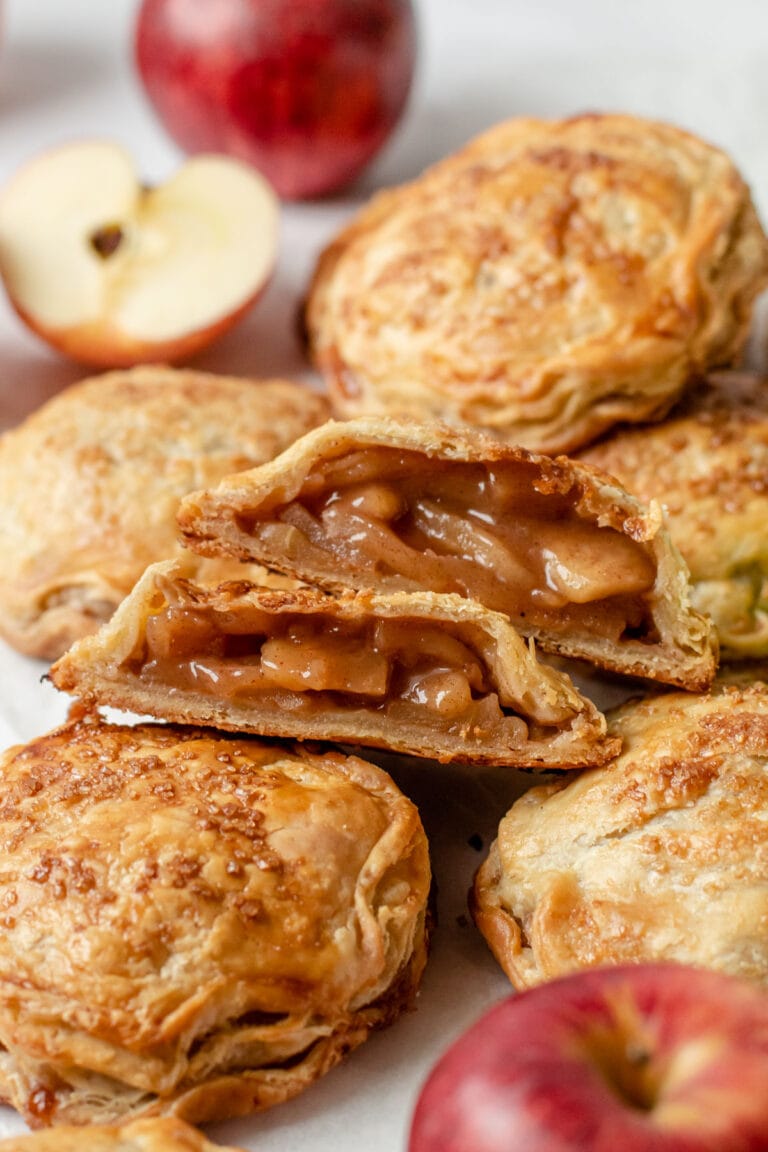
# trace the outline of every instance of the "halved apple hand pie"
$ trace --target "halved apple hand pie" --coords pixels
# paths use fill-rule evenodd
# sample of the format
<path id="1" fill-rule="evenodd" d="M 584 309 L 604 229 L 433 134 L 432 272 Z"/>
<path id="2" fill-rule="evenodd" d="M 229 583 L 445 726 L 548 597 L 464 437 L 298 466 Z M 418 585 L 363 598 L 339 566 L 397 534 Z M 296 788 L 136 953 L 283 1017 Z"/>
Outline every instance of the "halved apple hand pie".
<path id="1" fill-rule="evenodd" d="M 113 725 L 85 716 L 6 754 L 0 764 L 0 1099 L 15 1106 L 31 1126 L 120 1122 L 129 1118 L 170 1113 L 197 1124 L 264 1109 L 298 1093 L 413 1002 L 426 958 L 425 910 L 431 881 L 426 840 L 417 810 L 382 770 L 357 758 L 170 725 Z"/>
<path id="2" fill-rule="evenodd" d="M 335 599 L 314 588 L 282 593 L 239 581 L 203 587 L 184 577 L 177 561 L 151 566 L 112 620 L 96 635 L 83 639 L 51 669 L 55 685 L 89 699 L 172 720 L 265 735 L 357 743 L 445 761 L 560 768 L 602 764 L 619 750 L 616 741 L 605 740 L 605 719 L 563 674 L 542 664 L 504 617 L 460 596 L 427 593 L 351 594 Z"/>
<path id="3" fill-rule="evenodd" d="M 542 649 L 593 662 L 600 667 L 691 688 L 706 686 L 714 674 L 716 643 L 709 623 L 690 607 L 686 566 L 668 536 L 658 504 L 645 507 L 610 478 L 581 463 L 534 454 L 475 434 L 378 418 L 363 418 L 345 423 L 329 423 L 305 435 L 271 463 L 224 479 L 215 489 L 191 494 L 182 501 L 178 519 L 186 544 L 199 553 L 257 560 L 271 568 L 328 587 L 370 588 L 382 592 L 422 589 L 461 594 L 507 615 L 521 633 L 535 638 Z"/>

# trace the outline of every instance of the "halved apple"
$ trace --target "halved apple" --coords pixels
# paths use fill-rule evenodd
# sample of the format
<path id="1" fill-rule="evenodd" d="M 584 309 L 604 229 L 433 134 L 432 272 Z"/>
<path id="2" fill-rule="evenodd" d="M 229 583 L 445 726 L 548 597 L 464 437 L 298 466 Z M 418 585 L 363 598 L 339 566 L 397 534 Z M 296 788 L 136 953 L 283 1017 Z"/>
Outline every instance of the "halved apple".
<path id="1" fill-rule="evenodd" d="M 212 154 L 191 158 L 163 185 L 149 189 L 141 184 L 131 157 L 120 145 L 106 141 L 84 141 L 47 152 L 22 167 L 0 194 L 0 273 L 14 308 L 29 327 L 58 350 L 82 362 L 103 367 L 117 367 L 158 360 L 176 361 L 190 356 L 228 330 L 254 302 L 268 282 L 275 263 L 278 237 L 278 202 L 269 184 L 252 168 L 236 160 Z"/>

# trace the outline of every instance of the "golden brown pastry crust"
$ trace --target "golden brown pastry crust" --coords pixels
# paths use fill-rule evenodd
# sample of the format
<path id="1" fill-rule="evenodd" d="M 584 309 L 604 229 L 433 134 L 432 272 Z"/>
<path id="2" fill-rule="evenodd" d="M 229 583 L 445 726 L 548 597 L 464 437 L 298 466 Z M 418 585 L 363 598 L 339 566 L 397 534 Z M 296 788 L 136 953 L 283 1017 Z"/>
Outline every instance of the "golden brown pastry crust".
<path id="1" fill-rule="evenodd" d="M 212 1143 L 200 1132 L 176 1117 L 156 1117 L 118 1126 L 64 1126 L 0 1140 L 0 1152 L 240 1152 L 236 1149 Z"/>
<path id="2" fill-rule="evenodd" d="M 295 1095 L 412 1002 L 425 959 L 424 911 L 429 887 L 428 851 L 418 813 L 383 771 L 359 759 L 196 730 L 144 724 L 129 729 L 87 716 L 7 753 L 0 769 L 3 785 L 0 806 L 0 1097 L 18 1109 L 30 1125 L 112 1123 L 141 1115 L 174 1114 L 194 1123 L 261 1110 Z"/>
<path id="3" fill-rule="evenodd" d="M 701 381 L 662 423 L 622 429 L 580 454 L 580 458 L 616 476 L 622 485 L 643 500 L 659 500 L 666 508 L 670 533 L 691 571 L 691 598 L 695 607 L 711 616 L 717 628 L 724 659 L 759 658 L 768 655 L 768 379 L 747 374 L 721 372 Z"/>
<path id="4" fill-rule="evenodd" d="M 517 119 L 497 125 L 407 185 L 381 193 L 355 217 L 321 256 L 309 291 L 306 318 L 311 354 L 326 378 L 337 415 L 399 415 L 478 427 L 513 443 L 548 452 L 574 450 L 616 422 L 661 418 L 693 373 L 735 362 L 746 339 L 753 301 L 768 279 L 768 244 L 742 178 L 724 152 L 673 126 L 624 115 L 588 115 L 560 121 Z"/>
<path id="5" fill-rule="evenodd" d="M 178 553 L 174 515 L 180 497 L 197 487 L 217 482 L 224 474 L 269 460 L 301 434 L 327 418 L 326 399 L 286 380 L 255 381 L 160 367 L 147 367 L 93 377 L 62 392 L 0 440 L 0 635 L 28 655 L 54 659 L 76 639 L 95 630 L 109 616 L 149 563 Z M 222 579 L 232 575 L 231 564 L 223 571 L 220 564 L 200 571 L 201 578 Z"/>
<path id="6" fill-rule="evenodd" d="M 180 563 L 166 562 L 150 567 L 113 617 L 96 635 L 85 638 L 51 668 L 51 679 L 60 688 L 88 700 L 168 720 L 270 736 L 360 744 L 443 761 L 548 768 L 574 768 L 603 763 L 618 753 L 618 743 L 605 740 L 605 719 L 592 703 L 578 693 L 566 675 L 542 664 L 505 617 L 463 597 L 427 593 L 361 594 L 332 598 L 312 588 L 289 593 L 269 591 L 241 582 L 206 589 L 183 577 Z M 468 656 L 483 675 L 466 710 L 447 714 L 451 701 L 426 703 L 431 674 L 440 678 L 437 693 L 460 692 L 444 675 L 453 656 L 462 675 L 461 659 Z M 308 690 L 293 688 L 296 672 L 279 682 L 264 680 L 261 651 L 273 636 L 284 644 L 286 626 L 302 635 L 301 643 L 287 645 Z M 361 650 L 390 661 L 385 684 L 371 683 L 367 692 L 359 683 L 367 670 L 360 656 L 348 690 L 322 690 L 326 662 L 331 666 L 330 684 L 340 665 Z M 178 630 L 152 647 L 147 633 L 159 621 Z M 432 634 L 442 646 L 433 660 L 424 650 L 425 637 Z M 496 699 L 511 722 L 495 729 Z M 340 650 L 333 645 L 338 634 L 353 638 Z M 480 696 L 488 697 L 489 709 L 476 711 Z M 405 697 L 398 692 L 401 678 L 411 685 Z M 263 697 L 241 685 L 254 680 Z M 409 645 L 395 672 L 401 642 Z M 386 644 L 393 625 L 396 648 Z M 454 657 L 450 644 L 463 650 Z M 301 656 L 311 642 L 311 656 Z"/>
<path id="7" fill-rule="evenodd" d="M 501 822 L 498 837 L 476 878 L 473 899 L 474 919 L 512 983 L 521 988 L 593 965 L 671 960 L 717 969 L 768 985 L 768 853 L 765 830 L 768 817 L 768 684 L 718 684 L 709 695 L 669 694 L 626 705 L 609 720 L 609 729 L 624 741 L 624 751 L 612 765 L 584 773 L 567 784 L 535 788 L 520 799 Z"/>
<path id="8" fill-rule="evenodd" d="M 574 518 L 594 535 L 593 545 L 615 533 L 635 542 L 655 573 L 650 589 L 640 599 L 642 610 L 652 621 L 643 637 L 623 636 L 617 642 L 601 635 L 592 622 L 566 627 L 562 613 L 545 628 L 505 608 L 519 632 L 534 637 L 542 649 L 587 660 L 604 668 L 693 688 L 705 687 L 715 673 L 714 636 L 710 625 L 689 606 L 687 571 L 666 530 L 658 504 L 646 508 L 605 475 L 579 462 L 533 454 L 472 432 L 371 417 L 345 422 L 331 422 L 305 435 L 274 461 L 222 481 L 215 489 L 191 494 L 181 502 L 178 519 L 186 545 L 205 555 L 228 555 L 256 561 L 300 579 L 337 589 L 346 586 L 388 591 L 425 585 L 400 578 L 396 571 L 362 569 L 353 558 L 313 550 L 309 560 L 302 556 L 300 542 L 290 551 L 272 543 L 264 527 L 280 519 L 286 506 L 316 490 L 317 470 L 337 460 L 362 460 L 368 451 L 383 447 L 418 454 L 413 459 L 424 466 L 453 464 L 458 478 L 461 465 L 468 464 L 493 472 L 508 466 L 521 468 L 522 482 L 509 498 L 504 515 L 510 520 L 527 511 L 529 501 L 571 502 Z M 557 549 L 557 534 L 553 532 L 552 549 Z"/>

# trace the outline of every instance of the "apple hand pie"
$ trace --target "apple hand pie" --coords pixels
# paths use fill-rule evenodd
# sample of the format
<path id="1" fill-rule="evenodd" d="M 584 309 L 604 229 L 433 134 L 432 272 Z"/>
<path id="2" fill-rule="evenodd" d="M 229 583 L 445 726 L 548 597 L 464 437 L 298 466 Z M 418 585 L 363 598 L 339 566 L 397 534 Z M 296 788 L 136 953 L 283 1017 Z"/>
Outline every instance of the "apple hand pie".
<path id="1" fill-rule="evenodd" d="M 283 1102 L 307 1086 L 380 1027 L 412 1005 L 425 960 L 425 910 L 430 882 L 427 844 L 417 811 L 383 771 L 355 757 L 269 744 L 255 739 L 163 725 L 113 726 L 87 715 L 6 754 L 0 768 L 0 1099 L 15 1106 L 31 1126 L 119 1122 L 141 1116 L 174 1114 L 195 1124 L 243 1114 Z"/>
<path id="2" fill-rule="evenodd" d="M 510 980 L 520 988 L 596 965 L 673 961 L 716 969 L 768 985 L 768 684 L 718 683 L 709 695 L 673 693 L 628 703 L 609 718 L 609 731 L 623 740 L 624 752 L 610 765 L 581 774 L 567 783 L 534 788 L 517 801 L 500 824 L 498 836 L 476 877 L 473 899 L 474 919 Z"/>
<path id="3" fill-rule="evenodd" d="M 335 411 L 339 416 L 391 415 L 479 428 L 509 442 L 545 452 L 572 451 L 617 422 L 660 419 L 694 374 L 736 362 L 746 340 L 754 301 L 768 280 L 768 244 L 744 180 L 724 152 L 671 125 L 623 115 L 585 115 L 559 121 L 516 119 L 497 125 L 405 186 L 381 192 L 335 238 L 320 258 L 308 294 L 305 317 L 310 353 L 326 379 Z"/>
<path id="4" fill-rule="evenodd" d="M 429 593 L 351 594 L 335 599 L 313 588 L 290 593 L 265 590 L 244 582 L 204 588 L 179 575 L 181 566 L 172 562 L 151 567 L 102 631 L 81 641 L 50 670 L 55 685 L 92 701 L 166 719 L 264 735 L 356 743 L 444 761 L 551 768 L 581 767 L 605 762 L 619 751 L 616 742 L 605 740 L 605 720 L 592 703 L 578 693 L 565 675 L 540 663 L 504 617 L 462 597 Z"/>
<path id="5" fill-rule="evenodd" d="M 642 500 L 656 499 L 665 505 L 670 533 L 691 570 L 691 603 L 711 617 L 718 631 L 722 656 L 727 659 L 768 657 L 768 379 L 737 373 L 721 373 L 700 382 L 663 423 L 619 430 L 579 457 L 607 471 Z"/>
<path id="6" fill-rule="evenodd" d="M 240 1152 L 236 1149 L 212 1143 L 202 1133 L 176 1117 L 155 1117 L 117 1126 L 90 1125 L 86 1126 L 64 1126 L 0 1140 L 0 1152 Z"/>
<path id="7" fill-rule="evenodd" d="M 305 435 L 272 463 L 223 480 L 216 489 L 190 494 L 181 503 L 178 520 L 187 545 L 205 555 L 226 555 L 252 560 L 304 580 L 331 587 L 371 588 L 381 592 L 422 589 L 461 594 L 509 616 L 514 626 L 545 650 L 591 662 L 603 668 L 692 688 L 705 687 L 714 674 L 714 635 L 709 623 L 689 606 L 687 570 L 663 525 L 659 506 L 644 507 L 609 478 L 584 464 L 532 454 L 473 433 L 371 417 L 345 423 L 331 422 Z"/>
<path id="8" fill-rule="evenodd" d="M 267 461 L 328 415 L 326 400 L 287 380 L 254 381 L 155 366 L 100 375 L 64 390 L 0 440 L 0 634 L 17 649 L 29 655 L 55 660 L 76 639 L 97 629 L 130 590 L 148 564 L 177 553 L 175 514 L 179 499 L 193 489 L 212 484 L 231 472 Z M 198 574 L 202 580 L 233 578 L 237 566 L 204 562 Z M 262 579 L 254 570 L 248 578 Z"/>

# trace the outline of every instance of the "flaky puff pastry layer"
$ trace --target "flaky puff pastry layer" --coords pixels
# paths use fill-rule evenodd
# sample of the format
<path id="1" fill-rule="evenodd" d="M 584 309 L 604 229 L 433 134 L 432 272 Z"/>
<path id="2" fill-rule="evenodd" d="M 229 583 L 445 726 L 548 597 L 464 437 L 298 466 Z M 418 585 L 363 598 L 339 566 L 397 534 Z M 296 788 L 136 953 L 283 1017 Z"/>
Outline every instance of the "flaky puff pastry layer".
<path id="1" fill-rule="evenodd" d="M 586 772 L 567 784 L 534 788 L 517 801 L 500 824 L 498 837 L 475 878 L 473 916 L 502 967 L 516 987 L 524 988 L 570 972 L 599 965 L 671 960 L 716 969 L 768 985 L 768 684 L 721 683 L 706 695 L 671 694 L 628 704 L 609 717 L 609 730 L 624 741 L 624 750 L 612 765 Z"/>
<path id="2" fill-rule="evenodd" d="M 349 422 L 330 422 L 308 433 L 272 462 L 221 481 L 217 487 L 188 495 L 181 503 L 177 518 L 186 544 L 200 554 L 252 560 L 291 576 L 337 590 L 348 587 L 388 592 L 419 589 L 458 592 L 508 615 L 521 634 L 533 637 L 543 650 L 588 661 L 606 669 L 692 688 L 706 687 L 714 675 L 716 639 L 708 621 L 690 607 L 687 568 L 669 537 L 659 504 L 646 507 L 606 475 L 583 463 L 531 453 L 478 434 L 437 425 L 363 417 Z"/>
<path id="3" fill-rule="evenodd" d="M 425 959 L 425 908 L 430 881 L 427 844 L 417 812 L 384 772 L 360 759 L 171 726 L 118 726 L 87 716 L 7 753 L 0 767 L 0 1097 L 18 1109 L 31 1126 L 119 1122 L 142 1115 L 173 1114 L 195 1123 L 261 1110 L 295 1095 L 412 1002 Z"/>
<path id="4" fill-rule="evenodd" d="M 326 400 L 287 380 L 256 381 L 156 366 L 111 373 L 89 379 L 63 391 L 0 440 L 0 634 L 23 653 L 49 659 L 57 658 L 74 640 L 93 631 L 109 616 L 149 563 L 177 554 L 175 511 L 180 498 L 193 489 L 216 482 L 224 475 L 268 460 L 329 414 Z M 203 564 L 200 578 L 223 579 L 233 574 L 233 565 Z"/>
<path id="5" fill-rule="evenodd" d="M 670 532 L 691 570 L 691 600 L 697 609 L 710 615 L 717 627 L 722 655 L 727 659 L 761 658 L 768 655 L 768 379 L 743 373 L 720 373 L 701 381 L 662 423 L 619 429 L 579 457 L 609 472 L 642 500 L 657 500 L 665 505 Z"/>
<path id="6" fill-rule="evenodd" d="M 0 1140 L 0 1152 L 240 1152 L 236 1149 L 212 1143 L 200 1132 L 176 1117 L 160 1117 L 135 1121 L 121 1126 L 65 1126 Z"/>
<path id="7" fill-rule="evenodd" d="M 744 181 L 724 152 L 673 126 L 624 115 L 588 115 L 560 121 L 516 119 L 495 126 L 409 184 L 378 194 L 322 254 L 307 296 L 306 321 L 311 355 L 325 376 L 336 412 L 345 418 L 365 414 L 403 415 L 477 427 L 508 441 L 543 451 L 569 451 L 589 442 L 615 422 L 661 418 L 693 373 L 734 363 L 746 339 L 753 301 L 768 279 L 768 244 Z"/>
<path id="8" fill-rule="evenodd" d="M 150 567 L 109 623 L 94 636 L 85 638 L 51 668 L 51 676 L 57 687 L 89 700 L 172 721 L 264 735 L 360 744 L 448 762 L 551 768 L 583 767 L 605 762 L 618 752 L 618 742 L 605 739 L 605 717 L 575 689 L 566 675 L 544 665 L 503 616 L 462 597 L 427 593 L 349 594 L 334 599 L 313 588 L 281 593 L 240 582 L 205 589 L 184 577 L 182 565 L 172 562 Z"/>

